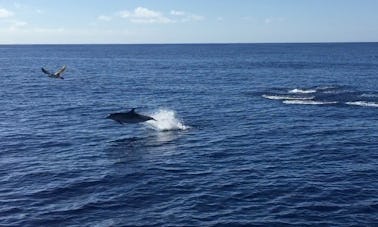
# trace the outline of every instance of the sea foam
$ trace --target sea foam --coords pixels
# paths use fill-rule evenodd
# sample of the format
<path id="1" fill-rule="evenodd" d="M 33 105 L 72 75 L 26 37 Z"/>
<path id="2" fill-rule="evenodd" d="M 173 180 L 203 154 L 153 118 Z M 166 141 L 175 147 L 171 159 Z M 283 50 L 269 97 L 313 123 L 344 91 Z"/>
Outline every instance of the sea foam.
<path id="1" fill-rule="evenodd" d="M 373 102 L 359 101 L 356 101 L 352 102 L 346 102 L 346 104 L 350 105 L 354 105 L 368 107 L 378 107 L 378 103 Z"/>
<path id="2" fill-rule="evenodd" d="M 329 102 L 321 101 L 305 100 L 284 100 L 283 103 L 288 104 L 293 104 L 310 105 L 326 105 L 337 104 L 337 102 L 335 101 Z"/>
<path id="3" fill-rule="evenodd" d="M 303 89 L 293 89 L 288 92 L 290 93 L 298 93 L 305 94 L 314 93 L 318 90 L 312 89 L 305 89 L 307 90 Z"/>
<path id="4" fill-rule="evenodd" d="M 314 96 L 306 97 L 297 97 L 281 95 L 262 95 L 262 97 L 273 100 L 309 100 L 314 99 Z"/>

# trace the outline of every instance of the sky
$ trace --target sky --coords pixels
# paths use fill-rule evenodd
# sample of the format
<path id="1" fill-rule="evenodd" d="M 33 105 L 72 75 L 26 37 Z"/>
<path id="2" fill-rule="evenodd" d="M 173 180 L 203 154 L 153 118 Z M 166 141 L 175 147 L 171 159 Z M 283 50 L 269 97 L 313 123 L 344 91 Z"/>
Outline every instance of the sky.
<path id="1" fill-rule="evenodd" d="M 123 44 L 146 43 L 271 43 L 304 42 L 378 42 L 378 0 L 66 0 L 62 1 L 48 0 L 0 0 L 0 44 Z"/>

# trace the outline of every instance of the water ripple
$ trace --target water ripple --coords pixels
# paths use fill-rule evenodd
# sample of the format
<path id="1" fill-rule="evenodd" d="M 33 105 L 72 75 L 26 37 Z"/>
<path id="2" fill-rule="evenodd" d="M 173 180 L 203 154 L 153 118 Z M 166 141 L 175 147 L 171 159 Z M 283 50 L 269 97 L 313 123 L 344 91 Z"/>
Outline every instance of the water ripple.
<path id="1" fill-rule="evenodd" d="M 0 96 L 0 226 L 282 226 L 371 226 L 378 222 L 377 183 L 377 108 L 377 66 L 376 61 L 377 44 L 269 44 L 195 45 L 74 45 L 0 46 Z M 158 117 L 165 124 L 118 124 L 105 118 L 110 112 L 138 107 L 141 111 Z M 63 63 L 68 66 L 64 80 L 53 80 L 40 74 L 40 64 L 54 67 Z"/>

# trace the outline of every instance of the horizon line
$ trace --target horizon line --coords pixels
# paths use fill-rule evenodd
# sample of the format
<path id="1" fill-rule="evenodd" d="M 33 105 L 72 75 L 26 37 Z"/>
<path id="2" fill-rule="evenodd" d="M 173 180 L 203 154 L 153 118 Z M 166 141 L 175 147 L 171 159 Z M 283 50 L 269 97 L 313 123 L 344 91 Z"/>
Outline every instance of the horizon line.
<path id="1" fill-rule="evenodd" d="M 163 43 L 155 42 L 157 43 L 152 42 L 144 43 L 0 43 L 0 46 L 13 45 L 67 45 L 232 45 L 232 44 L 236 45 L 241 44 L 346 44 L 351 43 L 349 44 L 368 43 L 378 43 L 378 41 L 322 41 L 316 42 L 310 41 L 306 41 L 304 42 L 181 42 L 173 43 L 175 42 L 169 43 Z"/>

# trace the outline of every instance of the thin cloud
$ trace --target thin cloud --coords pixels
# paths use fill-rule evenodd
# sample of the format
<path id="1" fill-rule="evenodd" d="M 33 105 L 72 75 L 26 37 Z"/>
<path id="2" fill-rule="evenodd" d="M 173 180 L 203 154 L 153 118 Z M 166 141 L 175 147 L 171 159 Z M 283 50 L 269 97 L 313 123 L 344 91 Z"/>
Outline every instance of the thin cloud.
<path id="1" fill-rule="evenodd" d="M 171 10 L 170 14 L 176 16 L 184 16 L 187 14 L 185 12 L 181 11 Z"/>
<path id="2" fill-rule="evenodd" d="M 101 15 L 97 17 L 98 20 L 103 21 L 110 21 L 113 19 L 111 17 L 103 15 Z"/>
<path id="3" fill-rule="evenodd" d="M 25 5 L 20 3 L 15 2 L 13 5 L 16 9 L 26 8 L 25 7 Z"/>
<path id="4" fill-rule="evenodd" d="M 39 27 L 41 28 L 34 28 L 30 31 L 41 33 L 61 33 L 65 32 L 65 29 L 63 28 L 45 28 Z"/>
<path id="5" fill-rule="evenodd" d="M 200 21 L 204 19 L 204 17 L 202 16 L 191 13 L 185 12 L 183 11 L 171 10 L 170 14 L 176 17 L 176 21 L 184 22 L 193 21 Z"/>
<path id="6" fill-rule="evenodd" d="M 44 11 L 40 9 L 36 9 L 35 12 L 38 14 L 43 14 L 44 12 Z"/>
<path id="7" fill-rule="evenodd" d="M 14 15 L 14 13 L 6 9 L 2 8 L 0 8 L 0 19 L 3 18 L 8 18 Z"/>
<path id="8" fill-rule="evenodd" d="M 138 7 L 131 11 L 131 12 L 126 10 L 119 13 L 121 17 L 129 20 L 130 22 L 135 23 L 156 24 L 162 24 L 173 23 L 174 21 L 165 16 L 160 12 L 151 10 L 143 7 Z"/>
<path id="9" fill-rule="evenodd" d="M 9 30 L 12 31 L 18 30 L 26 28 L 26 27 L 28 24 L 27 22 L 21 21 L 12 21 L 9 27 Z"/>
<path id="10" fill-rule="evenodd" d="M 268 17 L 270 18 L 266 18 L 264 21 L 265 24 L 278 23 L 283 22 L 285 19 L 281 17 Z"/>
<path id="11" fill-rule="evenodd" d="M 17 28 L 22 27 L 26 27 L 24 26 L 28 25 L 28 23 L 23 21 L 12 21 L 11 26 Z"/>
<path id="12" fill-rule="evenodd" d="M 127 10 L 119 12 L 118 15 L 122 18 L 126 19 L 133 23 L 157 24 L 176 23 L 194 21 L 200 21 L 204 19 L 204 17 L 196 14 L 190 13 L 183 11 L 175 10 L 171 10 L 166 16 L 163 12 L 156 11 L 142 7 L 138 7 L 131 11 Z"/>

